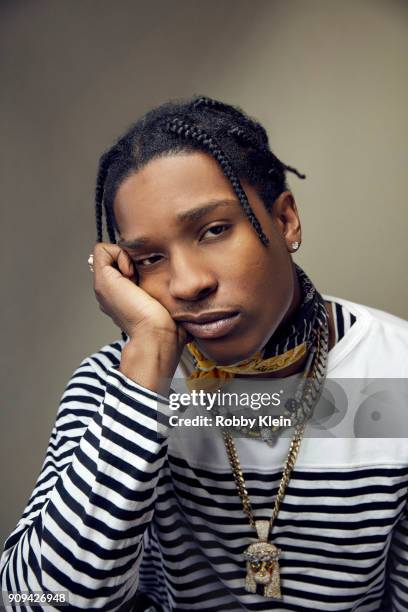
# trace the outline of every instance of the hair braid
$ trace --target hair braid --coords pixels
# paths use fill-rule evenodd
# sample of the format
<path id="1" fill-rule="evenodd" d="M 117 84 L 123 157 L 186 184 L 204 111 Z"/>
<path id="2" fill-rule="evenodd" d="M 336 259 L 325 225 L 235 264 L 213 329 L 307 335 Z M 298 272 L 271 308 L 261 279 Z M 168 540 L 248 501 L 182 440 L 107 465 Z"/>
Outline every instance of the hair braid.
<path id="1" fill-rule="evenodd" d="M 103 242 L 103 208 L 105 211 L 105 218 L 108 235 L 111 242 L 116 243 L 115 231 L 111 211 L 104 197 L 105 185 L 110 166 L 117 152 L 115 147 L 112 148 L 101 156 L 99 165 L 96 183 L 95 196 L 96 228 L 97 226 L 97 242 Z M 121 336 L 124 342 L 127 340 L 127 334 L 121 329 Z"/>
<path id="2" fill-rule="evenodd" d="M 285 164 L 271 152 L 268 146 L 268 138 L 265 129 L 259 124 L 252 121 L 247 117 L 238 109 L 221 102 L 205 96 L 200 96 L 193 101 L 191 106 L 194 110 L 198 110 L 203 107 L 214 111 L 224 112 L 237 119 L 238 122 L 245 125 L 245 129 L 239 126 L 235 126 L 229 129 L 227 133 L 235 137 L 245 145 L 259 150 L 260 154 L 264 153 L 271 158 L 272 166 L 267 173 L 270 175 L 280 175 L 281 180 L 284 182 L 284 172 L 291 172 L 301 179 L 305 179 L 306 175 L 300 172 L 295 168 Z"/>
<path id="3" fill-rule="evenodd" d="M 116 242 L 116 235 L 114 225 L 111 208 L 109 207 L 107 201 L 106 203 L 105 199 L 103 200 L 105 212 L 105 217 L 107 230 L 110 242 L 115 244 Z"/>
<path id="4" fill-rule="evenodd" d="M 259 143 L 257 138 L 252 134 L 247 132 L 240 127 L 236 126 L 228 130 L 228 134 L 234 136 L 244 144 L 251 147 L 255 148 L 259 148 Z"/>
<path id="5" fill-rule="evenodd" d="M 307 178 L 305 177 L 307 176 L 303 173 L 300 173 L 297 169 L 291 166 L 284 164 L 283 165 L 283 166 L 285 170 L 295 174 L 298 178 L 303 179 Z"/>
<path id="6" fill-rule="evenodd" d="M 215 111 L 223 112 L 233 118 L 251 132 L 255 132 L 258 138 L 254 138 L 257 147 L 262 146 L 267 147 L 268 143 L 268 137 L 265 129 L 260 124 L 253 121 L 243 113 L 240 109 L 211 98 L 204 96 L 200 96 L 191 104 L 191 108 L 198 110 L 203 107 Z M 243 132 L 245 131 L 238 127 L 236 129 Z"/>
<path id="7" fill-rule="evenodd" d="M 271 159 L 272 167 L 268 170 L 268 174 L 274 174 L 274 173 L 287 171 L 293 173 L 301 179 L 305 179 L 306 175 L 300 172 L 295 168 L 285 164 L 265 146 L 262 151 L 264 153 Z M 239 127 L 229 129 L 228 134 L 234 136 L 246 145 L 255 148 L 259 148 L 259 144 L 255 136 Z"/>
<path id="8" fill-rule="evenodd" d="M 104 158 L 103 156 L 100 161 L 99 166 L 96 183 L 95 194 L 95 211 L 97 234 L 97 242 L 103 242 L 103 209 L 102 204 L 103 198 L 104 186 L 106 178 L 109 165 Z"/>
<path id="9" fill-rule="evenodd" d="M 241 112 L 237 109 L 220 101 L 204 96 L 200 96 L 193 101 L 190 105 L 192 109 L 197 110 L 204 107 L 211 110 L 219 111 L 224 112 L 229 115 L 239 119 L 242 122 L 244 118 Z"/>
<path id="10" fill-rule="evenodd" d="M 97 242 L 103 242 L 103 210 L 105 210 L 105 218 L 108 234 L 111 242 L 116 242 L 114 228 L 111 218 L 111 215 L 108 210 L 108 205 L 104 198 L 105 185 L 109 170 L 112 162 L 117 153 L 115 145 L 101 156 L 98 169 L 95 192 L 95 210 L 97 234 Z"/>
<path id="11" fill-rule="evenodd" d="M 231 164 L 215 139 L 206 132 L 197 126 L 192 125 L 176 117 L 169 121 L 165 125 L 165 129 L 182 137 L 196 141 L 205 147 L 219 164 L 232 186 L 248 219 L 264 245 L 269 244 L 269 240 L 263 231 L 261 226 L 252 209 L 240 182 L 233 169 Z"/>

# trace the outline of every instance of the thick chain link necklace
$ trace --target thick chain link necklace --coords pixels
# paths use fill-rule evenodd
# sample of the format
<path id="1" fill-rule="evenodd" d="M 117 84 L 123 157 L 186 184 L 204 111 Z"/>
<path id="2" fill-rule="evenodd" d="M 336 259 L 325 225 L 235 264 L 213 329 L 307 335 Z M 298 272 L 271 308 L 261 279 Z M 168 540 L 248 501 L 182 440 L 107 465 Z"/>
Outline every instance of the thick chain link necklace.
<path id="1" fill-rule="evenodd" d="M 245 588 L 248 592 L 256 593 L 258 583 L 264 586 L 263 596 L 270 598 L 282 599 L 280 581 L 279 558 L 282 552 L 278 547 L 267 541 L 275 520 L 278 515 L 298 454 L 306 425 L 306 418 L 312 413 L 312 409 L 319 399 L 327 365 L 328 341 L 328 328 L 326 319 L 323 325 L 323 330 L 319 327 L 316 336 L 316 348 L 312 350 L 313 358 L 310 380 L 306 379 L 311 371 L 306 367 L 303 376 L 304 382 L 301 399 L 297 400 L 303 406 L 307 400 L 306 404 L 310 409 L 306 415 L 303 408 L 293 435 L 277 493 L 274 506 L 270 520 L 256 520 L 252 508 L 238 454 L 233 438 L 229 432 L 224 431 L 223 436 L 227 454 L 232 470 L 238 494 L 242 502 L 243 510 L 249 521 L 250 525 L 256 529 L 258 541 L 250 545 L 244 552 L 247 573 L 245 583 Z"/>

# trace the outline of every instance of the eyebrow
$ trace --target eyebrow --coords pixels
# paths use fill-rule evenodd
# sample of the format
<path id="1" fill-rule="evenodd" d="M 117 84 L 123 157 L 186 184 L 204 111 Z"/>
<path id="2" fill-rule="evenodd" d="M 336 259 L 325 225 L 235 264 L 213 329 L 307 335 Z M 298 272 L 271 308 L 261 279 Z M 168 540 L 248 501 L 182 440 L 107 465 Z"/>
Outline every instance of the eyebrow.
<path id="1" fill-rule="evenodd" d="M 176 221 L 182 224 L 186 224 L 198 221 L 207 214 L 217 208 L 224 206 L 239 205 L 238 200 L 226 199 L 215 200 L 194 208 L 181 212 L 176 215 Z M 119 246 L 131 249 L 135 249 L 146 246 L 152 241 L 147 237 L 142 236 L 137 238 L 129 240 L 124 240 L 120 239 L 117 243 Z"/>

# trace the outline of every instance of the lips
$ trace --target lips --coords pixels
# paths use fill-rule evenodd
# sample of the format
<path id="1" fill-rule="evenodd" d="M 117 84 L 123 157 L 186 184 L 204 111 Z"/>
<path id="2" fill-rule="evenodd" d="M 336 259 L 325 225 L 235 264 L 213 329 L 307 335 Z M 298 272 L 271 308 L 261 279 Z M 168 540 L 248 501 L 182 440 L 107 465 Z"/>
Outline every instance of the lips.
<path id="1" fill-rule="evenodd" d="M 210 338 L 219 338 L 224 336 L 231 332 L 237 325 L 240 319 L 240 313 L 235 313 L 221 314 L 213 313 L 210 315 L 203 315 L 194 319 L 196 320 L 184 320 L 180 321 L 183 327 L 194 337 L 207 339 Z"/>

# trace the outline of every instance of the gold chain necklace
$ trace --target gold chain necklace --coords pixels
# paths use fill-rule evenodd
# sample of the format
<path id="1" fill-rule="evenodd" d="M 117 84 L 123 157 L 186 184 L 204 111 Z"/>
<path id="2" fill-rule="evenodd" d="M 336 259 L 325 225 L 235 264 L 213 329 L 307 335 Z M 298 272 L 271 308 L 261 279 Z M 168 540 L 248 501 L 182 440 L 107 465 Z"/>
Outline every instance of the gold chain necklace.
<path id="1" fill-rule="evenodd" d="M 280 581 L 279 558 L 282 551 L 276 546 L 268 542 L 269 534 L 278 515 L 298 454 L 306 425 L 304 421 L 296 426 L 283 469 L 283 473 L 279 485 L 271 518 L 267 520 L 256 520 L 253 512 L 238 454 L 233 438 L 230 433 L 224 431 L 223 436 L 227 454 L 232 470 L 239 497 L 242 503 L 244 513 L 247 517 L 251 526 L 256 529 L 258 541 L 252 544 L 244 551 L 247 573 L 245 583 L 246 592 L 256 593 L 257 584 L 264 585 L 263 595 L 267 598 L 282 599 Z M 311 378 L 313 384 L 317 378 L 317 373 L 321 367 L 322 361 L 326 363 L 327 353 L 327 342 L 321 340 L 320 329 L 317 335 L 317 349 L 312 369 Z M 310 386 L 306 384 L 305 395 L 309 392 Z M 314 399 L 316 404 L 319 396 L 319 392 Z M 326 354 L 322 358 L 322 352 Z"/>
<path id="2" fill-rule="evenodd" d="M 268 542 L 269 533 L 277 516 L 289 482 L 291 474 L 295 464 L 303 435 L 305 424 L 296 427 L 290 446 L 272 513 L 271 520 L 255 520 L 253 511 L 246 486 L 236 447 L 231 434 L 224 431 L 223 435 L 228 457 L 230 462 L 239 496 L 242 502 L 244 514 L 248 517 L 250 525 L 256 529 L 259 541 L 250 545 L 244 553 L 244 557 L 247 562 L 247 572 L 245 587 L 248 592 L 256 593 L 256 584 L 265 584 L 264 596 L 281 600 L 279 565 L 280 549 Z"/>

